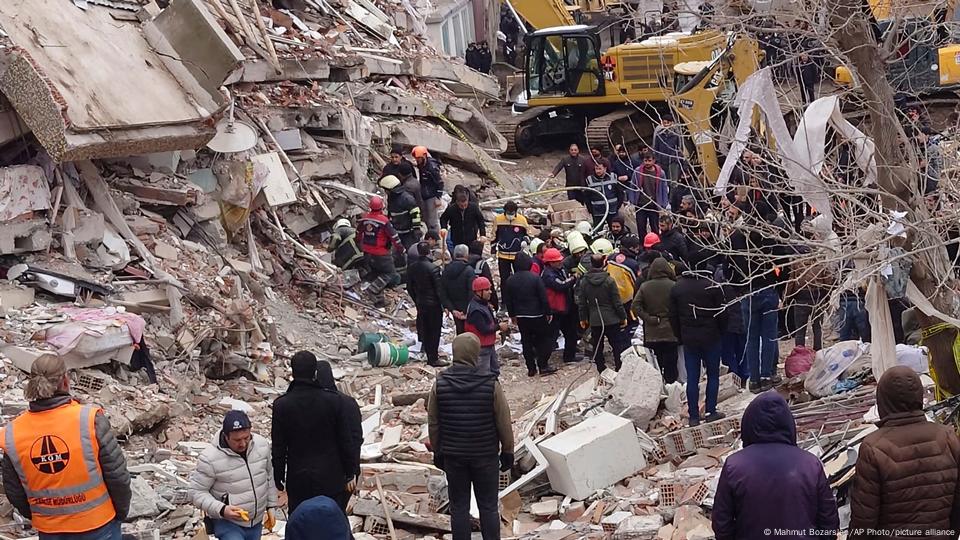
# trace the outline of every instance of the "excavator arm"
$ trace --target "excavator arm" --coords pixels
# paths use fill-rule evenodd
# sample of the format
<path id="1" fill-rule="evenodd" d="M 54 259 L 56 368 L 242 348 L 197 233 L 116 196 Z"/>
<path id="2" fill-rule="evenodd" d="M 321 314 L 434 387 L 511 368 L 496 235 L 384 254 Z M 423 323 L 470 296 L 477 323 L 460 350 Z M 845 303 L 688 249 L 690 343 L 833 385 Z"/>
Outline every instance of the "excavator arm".
<path id="1" fill-rule="evenodd" d="M 573 6 L 568 6 L 561 0 L 502 0 L 510 5 L 513 9 L 534 31 L 554 27 L 572 26 L 577 24 L 575 14 L 581 8 Z"/>
<path id="2" fill-rule="evenodd" d="M 724 51 L 711 62 L 685 62 L 675 66 L 676 93 L 669 100 L 670 106 L 686 129 L 696 149 L 698 162 L 708 183 L 712 185 L 716 183 L 721 169 L 716 144 L 716 137 L 711 120 L 712 107 L 728 81 L 732 78 L 738 89 L 749 76 L 758 70 L 762 55 L 756 41 L 751 38 L 739 35 L 731 37 Z"/>

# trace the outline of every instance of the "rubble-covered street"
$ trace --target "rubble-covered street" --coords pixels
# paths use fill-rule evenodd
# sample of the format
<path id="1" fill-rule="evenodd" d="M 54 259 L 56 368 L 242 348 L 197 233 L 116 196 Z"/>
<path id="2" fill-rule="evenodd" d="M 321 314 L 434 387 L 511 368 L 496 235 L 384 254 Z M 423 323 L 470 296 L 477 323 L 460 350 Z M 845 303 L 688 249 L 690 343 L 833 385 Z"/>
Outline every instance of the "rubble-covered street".
<path id="1" fill-rule="evenodd" d="M 513 462 L 499 477 L 500 537 L 528 540 L 707 540 L 719 538 L 712 520 L 723 464 L 744 447 L 743 412 L 764 390 L 784 396 L 795 422 L 796 446 L 819 460 L 839 517 L 838 538 L 848 538 L 860 444 L 883 425 L 876 391 L 882 372 L 905 365 L 921 376 L 926 419 L 957 426 L 957 311 L 942 310 L 944 290 L 957 292 L 955 269 L 915 263 L 928 253 L 956 250 L 958 147 L 948 129 L 942 141 L 939 203 L 926 192 L 908 200 L 911 208 L 941 205 L 912 225 L 888 201 L 873 153 L 880 146 L 844 119 L 839 102 L 804 101 L 795 85 L 756 61 L 747 90 L 735 106 L 764 108 L 772 127 L 755 128 L 747 114 L 723 116 L 724 128 L 685 136 L 690 160 L 709 136 L 730 136 L 711 150 L 720 181 L 700 163 L 700 183 L 668 203 L 666 184 L 617 196 L 618 208 L 571 189 L 574 167 L 611 173 L 613 186 L 642 176 L 646 131 L 624 149 L 602 140 L 594 158 L 568 156 L 567 146 L 584 138 L 541 133 L 538 151 L 519 157 L 524 127 L 505 135 L 503 124 L 532 113 L 511 114 L 527 65 L 501 19 L 526 18 L 504 2 L 405 0 L 3 0 L 0 7 L 0 409 L 4 426 L 34 409 L 26 390 L 35 363 L 63 359 L 74 399 L 102 408 L 126 460 L 132 494 L 123 539 L 214 539 L 188 489 L 202 452 L 218 439 L 228 411 L 245 411 L 254 434 L 270 439 L 274 401 L 292 385 L 291 359 L 301 350 L 331 364 L 339 391 L 355 399 L 361 415 L 360 475 L 346 512 L 354 539 L 453 539 L 447 476 L 436 464 L 429 432 L 429 394 L 452 357 L 457 326 L 474 323 L 444 302 L 438 363 L 418 336 L 418 309 L 406 286 L 379 281 L 359 265 L 338 265 L 338 248 L 363 236 L 361 220 L 377 196 L 390 201 L 382 183 L 386 165 L 409 166 L 417 202 L 412 233 L 418 241 L 443 209 L 476 207 L 484 226 L 470 239 L 484 245 L 467 266 L 491 270 L 487 288 L 500 291 L 494 317 L 500 383 L 512 416 Z M 516 314 L 501 279 L 523 256 L 546 271 L 550 249 L 577 279 L 623 260 L 629 242 L 612 231 L 616 215 L 640 252 L 654 257 L 628 270 L 630 286 L 613 325 L 578 292 L 569 294 L 570 333 L 550 325 L 546 365 L 532 364 L 525 313 Z M 704 279 L 700 247 L 731 268 L 762 233 L 801 250 L 769 256 L 750 279 L 777 276 L 759 288 L 732 288 L 722 269 L 710 283 L 725 295 L 706 317 L 693 302 L 678 302 L 702 320 L 723 321 L 723 340 L 735 333 L 734 362 L 718 360 L 692 376 L 685 367 L 693 346 L 670 333 L 677 307 L 642 314 L 640 287 L 655 279 Z M 838 160 L 825 123 L 802 133 L 820 144 L 803 148 L 787 130 L 807 129 L 806 105 L 852 148 L 842 165 L 868 179 L 848 194 L 829 189 Z M 623 19 L 638 21 L 646 3 L 593 9 L 584 1 L 561 15 L 605 24 L 594 45 L 607 45 Z M 750 227 L 740 214 L 768 202 L 784 233 L 756 224 L 742 250 L 712 246 L 710 236 Z M 783 163 L 778 184 L 745 180 L 760 132 L 776 134 L 762 158 Z M 0 498 L 0 540 L 43 538 L 7 497 Z M 406 163 L 423 146 L 438 163 L 444 186 L 438 198 L 421 197 L 426 167 Z M 811 261 L 834 267 L 830 283 L 811 296 L 803 322 L 790 304 L 820 276 L 798 263 Z M 443 223 L 430 263 L 445 269 L 455 262 L 454 226 Z M 691 77 L 727 58 L 735 33 L 717 34 L 717 55 L 694 59 Z M 600 85 L 617 83 L 606 54 L 602 63 L 563 72 L 596 74 Z M 749 380 L 747 335 L 772 369 Z M 498 227 L 514 228 L 517 260 L 496 251 Z M 264 539 L 285 539 L 289 515 L 281 506 Z M 763 330 L 726 328 L 728 316 L 763 319 Z M 680 238 L 683 254 L 671 255 L 666 236 L 676 220 Z M 705 18 L 711 8 L 695 2 L 672 9 Z M 669 78 L 681 77 L 680 54 L 670 51 Z M 740 303 L 767 292 L 773 300 L 763 309 Z M 794 339 L 812 321 L 811 349 Z M 943 240 L 933 248 L 916 239 L 923 230 Z M 44 441 L 43 457 L 29 456 L 38 467 L 56 453 Z M 481 514 L 474 494 L 470 516 L 478 532 Z M 593 358 L 589 338 L 611 345 Z M 492 67 L 481 58 L 486 39 L 493 50 Z M 405 242 L 397 266 L 413 263 Z M 659 260 L 670 261 L 663 275 L 653 275 Z M 780 86 L 764 95 L 771 73 Z M 632 164 L 621 176 L 616 157 Z M 663 364 L 672 349 L 674 374 Z M 823 96 L 835 87 L 824 75 Z M 578 54 L 569 43 L 559 57 Z M 569 334 L 580 342 L 565 352 Z M 907 254 L 907 238 L 921 246 Z M 311 433 L 319 442 L 336 434 Z"/>

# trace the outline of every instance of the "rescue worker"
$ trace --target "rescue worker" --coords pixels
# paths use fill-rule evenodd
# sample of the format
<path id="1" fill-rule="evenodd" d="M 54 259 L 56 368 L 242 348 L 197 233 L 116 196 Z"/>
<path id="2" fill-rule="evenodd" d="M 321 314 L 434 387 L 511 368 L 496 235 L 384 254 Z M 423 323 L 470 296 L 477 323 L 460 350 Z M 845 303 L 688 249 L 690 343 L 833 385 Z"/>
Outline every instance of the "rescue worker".
<path id="1" fill-rule="evenodd" d="M 606 160 L 601 160 L 594 165 L 594 174 L 587 178 L 585 185 L 593 190 L 584 192 L 587 209 L 592 216 L 594 229 L 602 223 L 608 223 L 618 212 L 624 201 L 623 191 L 621 185 L 613 173 L 608 173 Z"/>
<path id="2" fill-rule="evenodd" d="M 609 240 L 599 239 L 594 242 L 592 251 L 607 256 L 607 271 L 617 285 L 619 295 L 628 319 L 628 326 L 625 338 L 629 339 L 632 332 L 639 324 L 631 308 L 637 288 L 637 273 L 640 265 L 622 253 L 615 252 L 613 246 Z"/>
<path id="3" fill-rule="evenodd" d="M 607 260 L 603 254 L 594 254 L 591 258 L 591 268 L 588 274 L 581 279 L 578 296 L 578 306 L 581 320 L 580 324 L 583 329 L 591 328 L 592 358 L 601 374 L 606 368 L 606 364 L 603 353 L 603 340 L 605 336 L 613 349 L 615 368 L 618 372 L 622 364 L 621 355 L 627 347 L 624 338 L 624 331 L 628 325 L 627 314 L 624 310 L 616 284 L 606 270 Z"/>
<path id="4" fill-rule="evenodd" d="M 398 178 L 409 193 L 414 196 L 418 206 L 422 208 L 422 197 L 420 183 L 417 177 L 415 167 L 411 162 L 404 158 L 400 147 L 393 147 L 389 157 L 389 161 L 382 170 L 381 177 L 394 176 Z"/>
<path id="5" fill-rule="evenodd" d="M 444 183 L 441 175 L 439 162 L 429 155 L 427 148 L 423 146 L 413 147 L 412 154 L 416 161 L 419 173 L 421 192 L 423 201 L 422 212 L 422 219 L 427 224 L 428 230 L 439 232 L 439 210 L 442 204 L 441 198 L 444 188 Z"/>
<path id="6" fill-rule="evenodd" d="M 567 242 L 570 253 L 564 260 L 563 267 L 569 275 L 580 277 L 585 274 L 589 266 L 589 246 L 580 232 L 576 231 L 572 231 L 567 234 Z"/>
<path id="7" fill-rule="evenodd" d="M 483 256 L 483 249 L 484 243 L 481 239 L 473 242 L 469 246 L 470 255 L 468 260 L 469 264 L 473 267 L 475 276 L 487 278 L 491 284 L 491 295 L 490 304 L 494 311 L 499 311 L 500 307 L 496 288 L 492 286 L 493 282 L 492 270 L 488 262 Z"/>
<path id="8" fill-rule="evenodd" d="M 522 250 L 524 241 L 527 236 L 528 226 L 527 219 L 519 213 L 517 203 L 509 200 L 504 206 L 504 213 L 496 215 L 493 224 L 493 232 L 491 236 L 495 239 L 491 246 L 491 251 L 496 254 L 498 261 L 498 267 L 501 283 L 501 290 L 503 290 L 507 279 L 516 271 L 515 264 L 518 253 Z"/>
<path id="9" fill-rule="evenodd" d="M 126 518 L 131 500 L 130 478 L 122 449 L 118 445 L 108 420 L 98 406 L 80 404 L 70 396 L 67 369 L 61 356 L 47 355 L 36 360 L 31 367 L 31 372 L 24 394 L 29 403 L 28 410 L 16 417 L 0 431 L 0 445 L 3 449 L 2 478 L 6 497 L 22 516 L 30 520 L 42 540 L 71 539 L 93 539 L 121 540 L 120 522 Z"/>
<path id="10" fill-rule="evenodd" d="M 405 250 L 420 241 L 421 229 L 421 211 L 414 198 L 402 185 L 397 177 L 391 175 L 381 179 L 379 185 L 387 191 L 387 211 L 390 222 L 397 234 Z"/>
<path id="11" fill-rule="evenodd" d="M 375 295 L 375 306 L 379 307 L 385 305 L 383 294 L 383 289 L 398 285 L 401 281 L 391 253 L 391 245 L 394 250 L 406 253 L 395 230 L 390 223 L 388 217 L 383 213 L 384 207 L 383 199 L 378 196 L 372 196 L 369 203 L 369 212 L 363 215 L 359 221 L 357 240 L 365 256 L 366 262 L 370 270 L 367 279 L 372 282 L 371 292 Z"/>
<path id="12" fill-rule="evenodd" d="M 261 538 L 264 526 L 271 530 L 276 522 L 272 510 L 278 506 L 278 496 L 274 480 L 270 441 L 258 434 L 252 433 L 250 420 L 243 411 L 231 410 L 224 417 L 222 429 L 216 434 L 212 444 L 203 450 L 198 459 L 197 467 L 191 475 L 189 490 L 192 502 L 213 520 L 213 531 L 218 540 L 256 540 Z"/>
<path id="13" fill-rule="evenodd" d="M 333 253 L 333 264 L 343 270 L 347 270 L 361 266 L 364 260 L 364 253 L 358 248 L 356 231 L 352 226 L 349 220 L 345 218 L 341 218 L 335 224 L 328 247 L 328 251 Z"/>
<path id="14" fill-rule="evenodd" d="M 489 372 L 499 376 L 500 368 L 495 348 L 498 330 L 502 333 L 506 333 L 508 329 L 507 323 L 498 323 L 496 316 L 490 305 L 492 293 L 492 284 L 486 277 L 477 277 L 472 284 L 473 296 L 466 310 L 465 331 L 474 334 L 479 338 L 481 347 L 477 363 L 478 372 Z"/>
<path id="15" fill-rule="evenodd" d="M 546 289 L 547 297 L 552 317 L 551 326 L 554 344 L 560 334 L 564 337 L 563 361 L 567 363 L 578 361 L 576 356 L 579 333 L 577 325 L 578 321 L 573 294 L 576 283 L 576 278 L 568 273 L 563 265 L 563 257 L 559 250 L 550 247 L 544 254 L 543 259 L 545 266 L 541 276 Z"/>

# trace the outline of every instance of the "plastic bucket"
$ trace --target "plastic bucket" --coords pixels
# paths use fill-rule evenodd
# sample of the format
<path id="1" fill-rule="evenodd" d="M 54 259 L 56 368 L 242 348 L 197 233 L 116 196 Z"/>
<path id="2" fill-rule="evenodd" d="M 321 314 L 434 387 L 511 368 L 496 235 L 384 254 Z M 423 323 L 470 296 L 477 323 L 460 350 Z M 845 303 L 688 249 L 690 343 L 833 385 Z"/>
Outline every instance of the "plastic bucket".
<path id="1" fill-rule="evenodd" d="M 409 352 L 407 346 L 390 343 L 381 342 L 371 344 L 367 354 L 368 361 L 372 367 L 378 367 L 401 366 L 406 364 L 409 359 Z"/>
<path id="2" fill-rule="evenodd" d="M 359 353 L 365 353 L 369 352 L 369 348 L 374 344 L 389 341 L 388 336 L 378 333 L 361 333 L 358 340 L 357 351 Z"/>

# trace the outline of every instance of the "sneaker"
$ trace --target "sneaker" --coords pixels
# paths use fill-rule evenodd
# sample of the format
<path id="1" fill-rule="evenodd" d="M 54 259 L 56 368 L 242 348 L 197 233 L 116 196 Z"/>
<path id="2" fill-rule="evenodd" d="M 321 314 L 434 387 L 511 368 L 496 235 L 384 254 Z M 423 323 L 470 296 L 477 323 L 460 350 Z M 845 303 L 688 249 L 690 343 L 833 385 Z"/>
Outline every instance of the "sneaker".
<path id="1" fill-rule="evenodd" d="M 705 418 L 705 423 L 711 423 L 722 419 L 726 416 L 721 412 L 715 412 L 708 414 Z"/>
<path id="2" fill-rule="evenodd" d="M 528 377 L 535 377 L 537 374 L 537 370 L 535 369 L 529 369 L 528 372 Z"/>
<path id="3" fill-rule="evenodd" d="M 427 362 L 428 366 L 440 368 L 441 367 L 447 367 L 451 364 L 450 363 L 445 361 L 439 360 L 437 360 L 433 362 Z"/>
<path id="4" fill-rule="evenodd" d="M 557 373 L 557 368 L 553 367 L 547 367 L 545 368 L 541 368 L 540 371 L 540 375 L 543 376 L 551 375 Z"/>
<path id="5" fill-rule="evenodd" d="M 701 422 L 700 422 L 699 418 L 691 418 L 689 421 L 689 427 L 695 427 L 699 426 Z"/>

